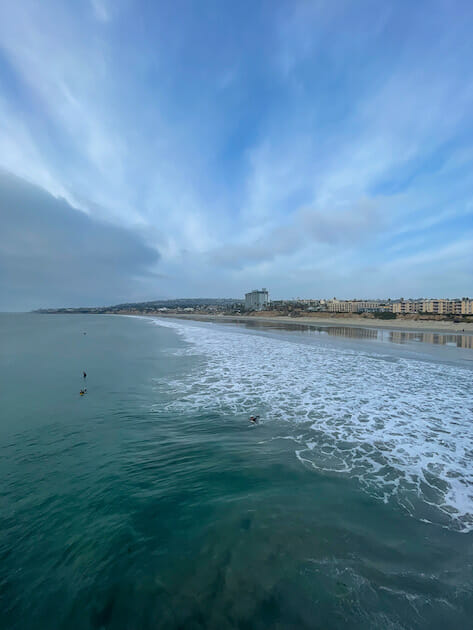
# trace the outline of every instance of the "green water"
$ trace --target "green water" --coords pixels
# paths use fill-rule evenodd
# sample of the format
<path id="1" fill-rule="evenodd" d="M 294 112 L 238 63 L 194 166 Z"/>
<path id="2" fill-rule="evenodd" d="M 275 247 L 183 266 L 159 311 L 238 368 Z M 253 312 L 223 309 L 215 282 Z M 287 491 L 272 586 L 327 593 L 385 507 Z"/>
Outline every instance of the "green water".
<path id="1" fill-rule="evenodd" d="M 171 330 L 138 319 L 103 316 L 0 315 L 1 366 L 0 483 L 0 629 L 35 629 L 280 628 L 470 628 L 473 615 L 472 535 L 414 519 L 398 506 L 371 495 L 353 478 L 322 473 L 296 459 L 291 438 L 294 428 L 267 421 L 257 427 L 248 427 L 245 408 L 232 415 L 218 413 L 210 403 L 208 411 L 169 412 L 176 395 L 171 381 L 205 369 L 206 356 L 185 353 L 188 343 Z M 83 369 L 87 371 L 87 396 L 80 397 Z"/>

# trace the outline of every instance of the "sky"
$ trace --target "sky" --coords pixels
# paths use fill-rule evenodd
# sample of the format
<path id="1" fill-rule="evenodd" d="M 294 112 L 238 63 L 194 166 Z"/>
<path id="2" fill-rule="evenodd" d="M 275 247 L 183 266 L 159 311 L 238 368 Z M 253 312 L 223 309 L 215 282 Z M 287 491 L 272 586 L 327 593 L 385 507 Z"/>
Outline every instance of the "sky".
<path id="1" fill-rule="evenodd" d="M 82 306 L 179 297 L 240 297 L 253 288 L 267 287 L 272 298 L 472 297 L 473 291 L 473 3 L 469 0 L 338 0 L 240 1 L 74 0 L 2 0 L 0 8 L 0 310 L 27 310 L 41 307 Z"/>

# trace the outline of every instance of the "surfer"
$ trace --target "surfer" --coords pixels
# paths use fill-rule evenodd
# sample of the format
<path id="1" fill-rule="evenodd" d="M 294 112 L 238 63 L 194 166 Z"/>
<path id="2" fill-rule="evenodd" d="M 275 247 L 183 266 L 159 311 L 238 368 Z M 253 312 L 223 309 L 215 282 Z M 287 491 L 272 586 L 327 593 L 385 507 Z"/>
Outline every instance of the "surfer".
<path id="1" fill-rule="evenodd" d="M 87 376 L 86 372 L 84 370 L 83 372 L 83 378 L 85 379 Z"/>
<path id="2" fill-rule="evenodd" d="M 250 416 L 250 418 L 249 419 L 252 424 L 256 424 L 259 418 L 260 418 L 259 414 L 258 416 Z"/>

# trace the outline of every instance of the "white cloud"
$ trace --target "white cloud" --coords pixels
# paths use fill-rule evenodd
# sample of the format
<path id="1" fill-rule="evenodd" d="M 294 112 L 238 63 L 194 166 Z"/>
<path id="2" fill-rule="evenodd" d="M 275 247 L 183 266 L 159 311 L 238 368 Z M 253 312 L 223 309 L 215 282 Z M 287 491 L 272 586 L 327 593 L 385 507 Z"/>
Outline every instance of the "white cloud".
<path id="1" fill-rule="evenodd" d="M 238 54 L 223 56 L 208 84 L 203 75 L 193 93 L 187 84 L 202 67 L 183 68 L 202 53 L 211 53 L 199 30 L 199 50 L 185 48 L 195 46 L 191 22 L 171 52 L 159 37 L 148 42 L 152 29 L 129 30 L 125 11 L 122 24 L 114 4 L 93 0 L 74 12 L 68 3 L 6 3 L 0 7 L 0 44 L 26 106 L 23 110 L 7 90 L 0 97 L 0 165 L 90 213 L 126 226 L 138 226 L 148 242 L 159 245 L 162 266 L 171 269 L 183 287 L 197 282 L 197 270 L 218 286 L 227 282 L 254 284 L 253 277 L 272 283 L 293 283 L 300 269 L 332 275 L 339 294 L 351 271 L 372 268 L 371 256 L 382 260 L 402 249 L 404 238 L 429 251 L 431 241 L 420 236 L 423 231 L 470 216 L 471 188 L 467 176 L 456 176 L 473 162 L 470 147 L 444 149 L 461 135 L 473 109 L 469 57 L 456 42 L 466 42 L 467 24 L 447 29 L 415 13 L 412 25 L 403 32 L 394 31 L 395 55 L 383 40 L 397 6 L 382 7 L 367 16 L 347 3 L 292 3 L 268 15 L 266 40 L 247 44 L 256 64 L 267 64 L 253 76 L 252 60 Z M 436 151 L 450 156 L 434 177 L 422 166 Z M 248 144 L 230 136 L 245 121 L 244 112 L 254 127 Z M 401 183 L 401 192 L 382 194 L 392 181 Z M 251 96 L 233 101 L 228 95 L 238 90 Z M 257 57 L 266 44 L 272 53 L 265 59 Z M 445 234 L 446 247 L 458 237 Z M 194 260 L 195 274 L 190 274 L 189 259 Z"/>

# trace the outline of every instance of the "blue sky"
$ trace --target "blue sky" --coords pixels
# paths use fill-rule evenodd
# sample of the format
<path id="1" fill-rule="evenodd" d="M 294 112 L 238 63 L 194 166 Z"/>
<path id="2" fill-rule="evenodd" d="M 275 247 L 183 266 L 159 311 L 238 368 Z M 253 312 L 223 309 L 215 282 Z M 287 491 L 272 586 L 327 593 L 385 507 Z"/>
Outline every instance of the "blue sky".
<path id="1" fill-rule="evenodd" d="M 0 241 L 0 308 L 111 303 L 124 300 L 193 296 L 237 297 L 253 287 L 268 286 L 272 297 L 358 297 L 461 296 L 473 293 L 473 2 L 371 1 L 169 2 L 118 0 L 15 2 L 7 0 L 0 4 L 0 207 L 4 229 Z"/>

